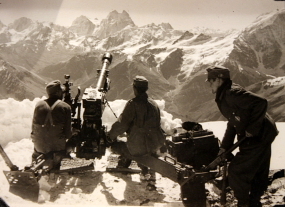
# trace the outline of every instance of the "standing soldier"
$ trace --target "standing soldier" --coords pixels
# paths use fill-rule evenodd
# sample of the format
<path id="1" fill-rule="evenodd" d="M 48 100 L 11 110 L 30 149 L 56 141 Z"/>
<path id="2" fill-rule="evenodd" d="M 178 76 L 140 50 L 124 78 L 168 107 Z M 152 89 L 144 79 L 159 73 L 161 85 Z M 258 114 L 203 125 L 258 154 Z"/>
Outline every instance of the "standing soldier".
<path id="1" fill-rule="evenodd" d="M 66 103 L 62 101 L 63 95 L 63 90 L 60 81 L 56 80 L 49 83 L 46 87 L 46 91 L 48 95 L 48 99 L 44 100 L 40 100 L 36 105 L 33 116 L 31 137 L 34 143 L 34 152 L 32 156 L 32 160 L 35 160 L 39 155 L 43 154 L 45 159 L 50 161 L 51 165 L 50 164 L 49 168 L 58 167 L 62 158 L 66 156 L 66 142 L 71 136 L 71 107 Z"/>
<path id="2" fill-rule="evenodd" d="M 234 194 L 238 201 L 238 206 L 243 207 L 261 207 L 260 198 L 266 190 L 268 185 L 268 178 L 271 154 L 271 145 L 278 133 L 275 123 L 267 113 L 267 100 L 251 92 L 247 91 L 240 86 L 231 82 L 229 69 L 220 66 L 207 68 L 208 75 L 207 82 L 208 80 L 213 93 L 217 95 L 215 100 L 219 109 L 222 114 L 228 121 L 227 126 L 221 145 L 219 154 L 229 149 L 233 144 L 236 134 L 239 141 L 243 136 L 247 138 L 239 145 L 239 151 L 232 160 L 229 166 L 228 172 L 229 186 L 233 189 Z"/>
<path id="3" fill-rule="evenodd" d="M 126 146 L 127 144 L 127 149 L 132 156 L 142 156 L 148 154 L 155 156 L 157 156 L 157 151 L 164 145 L 165 137 L 161 128 L 161 123 L 160 110 L 157 105 L 155 101 L 148 97 L 146 92 L 148 89 L 148 81 L 145 77 L 141 76 L 136 76 L 133 83 L 133 87 L 135 98 L 128 101 L 122 113 L 116 122 L 113 124 L 109 134 L 111 140 L 116 140 L 117 136 L 122 134 L 125 132 L 128 134 Z M 138 165 L 142 170 L 142 174 L 141 178 L 144 179 L 146 178 L 149 182 L 148 189 L 151 190 L 156 189 L 154 184 L 155 180 L 155 172 L 140 164 Z M 122 167 L 128 167 L 132 161 L 121 156 L 118 165 Z"/>

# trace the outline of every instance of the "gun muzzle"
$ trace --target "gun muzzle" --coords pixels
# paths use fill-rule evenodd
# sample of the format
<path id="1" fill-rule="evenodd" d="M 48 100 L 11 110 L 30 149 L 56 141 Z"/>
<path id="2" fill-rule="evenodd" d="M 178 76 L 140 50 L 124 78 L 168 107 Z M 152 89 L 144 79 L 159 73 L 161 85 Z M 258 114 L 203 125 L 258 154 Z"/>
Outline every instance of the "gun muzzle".
<path id="1" fill-rule="evenodd" d="M 111 53 L 105 53 L 102 58 L 102 62 L 105 63 L 103 62 L 108 61 L 108 64 L 111 64 L 112 60 L 112 57 Z"/>

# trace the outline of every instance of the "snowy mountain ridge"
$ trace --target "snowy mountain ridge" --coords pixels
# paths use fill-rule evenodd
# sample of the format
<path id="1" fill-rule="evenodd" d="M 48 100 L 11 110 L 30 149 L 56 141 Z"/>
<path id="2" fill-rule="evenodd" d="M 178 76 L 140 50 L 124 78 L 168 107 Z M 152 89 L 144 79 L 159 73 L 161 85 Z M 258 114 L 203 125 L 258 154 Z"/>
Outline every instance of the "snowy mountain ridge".
<path id="1" fill-rule="evenodd" d="M 208 66 L 219 64 L 230 68 L 233 80 L 245 87 L 268 79 L 285 75 L 284 33 L 285 27 L 285 9 L 260 16 L 257 20 L 242 31 L 233 30 L 229 31 L 210 30 L 206 28 L 194 28 L 188 31 L 175 30 L 169 23 L 162 23 L 158 25 L 151 23 L 141 27 L 136 26 L 126 11 L 119 13 L 113 10 L 103 21 L 92 21 L 83 15 L 75 19 L 69 28 L 50 23 L 33 21 L 24 17 L 7 26 L 0 24 L 0 47 L 1 57 L 8 63 L 19 70 L 23 68 L 41 77 L 47 81 L 53 79 L 59 79 L 66 73 L 72 74 L 73 81 L 84 88 L 89 86 L 96 81 L 94 69 L 101 67 L 100 56 L 106 51 L 111 52 L 114 56 L 110 75 L 112 86 L 108 99 L 129 99 L 132 95 L 130 84 L 134 75 L 138 74 L 146 76 L 153 83 L 149 94 L 157 99 L 166 99 L 166 108 L 172 113 L 180 117 L 190 115 L 195 119 L 204 120 L 202 113 L 196 106 L 205 106 L 205 110 L 209 110 L 206 106 L 213 98 L 204 82 L 205 78 L 205 70 Z"/>

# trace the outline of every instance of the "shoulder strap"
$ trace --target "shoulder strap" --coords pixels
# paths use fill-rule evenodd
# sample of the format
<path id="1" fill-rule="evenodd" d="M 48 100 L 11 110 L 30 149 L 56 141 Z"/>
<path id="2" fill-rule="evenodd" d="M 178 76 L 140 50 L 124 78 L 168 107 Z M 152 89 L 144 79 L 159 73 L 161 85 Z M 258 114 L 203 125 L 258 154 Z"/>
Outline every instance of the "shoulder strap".
<path id="1" fill-rule="evenodd" d="M 48 107 L 48 113 L 45 120 L 44 125 L 41 126 L 43 127 L 48 123 L 46 122 L 50 121 L 50 123 L 53 127 L 54 126 L 52 117 L 51 113 L 53 109 L 54 109 L 57 104 L 61 102 L 61 100 L 57 100 L 51 107 L 46 103 L 48 102 L 45 102 Z"/>

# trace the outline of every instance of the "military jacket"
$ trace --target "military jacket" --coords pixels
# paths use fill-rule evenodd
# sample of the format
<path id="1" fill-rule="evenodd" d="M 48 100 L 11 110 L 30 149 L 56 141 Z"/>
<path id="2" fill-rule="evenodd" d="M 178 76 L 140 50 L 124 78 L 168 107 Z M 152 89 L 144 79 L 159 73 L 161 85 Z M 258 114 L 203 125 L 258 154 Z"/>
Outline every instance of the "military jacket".
<path id="1" fill-rule="evenodd" d="M 31 137 L 34 143 L 34 147 L 36 151 L 44 154 L 48 153 L 52 151 L 58 151 L 65 150 L 66 142 L 71 136 L 71 107 L 66 103 L 62 101 L 55 99 L 48 99 L 46 100 L 42 100 L 37 103 L 34 112 L 32 124 L 32 128 Z"/>
<path id="2" fill-rule="evenodd" d="M 161 128 L 161 124 L 160 111 L 158 106 L 154 100 L 150 99 L 146 93 L 139 95 L 132 99 L 128 101 L 122 113 L 116 122 L 112 126 L 110 133 L 110 137 L 113 141 L 117 136 L 127 132 L 127 146 L 129 151 L 131 155 L 136 156 L 141 156 L 147 154 L 155 153 L 164 143 L 165 137 Z"/>
<path id="3" fill-rule="evenodd" d="M 267 144 L 272 142 L 278 133 L 278 131 L 274 122 L 271 117 L 267 113 L 267 100 L 251 92 L 246 90 L 237 84 L 232 83 L 232 81 L 227 81 L 221 86 L 217 92 L 216 97 L 216 102 L 220 111 L 224 117 L 228 120 L 227 127 L 221 146 L 223 148 L 228 149 L 233 144 L 235 136 L 239 139 L 242 137 L 246 136 L 246 132 L 250 133 L 253 136 L 246 141 L 241 147 L 250 147 L 248 145 L 260 144 L 261 143 Z"/>

